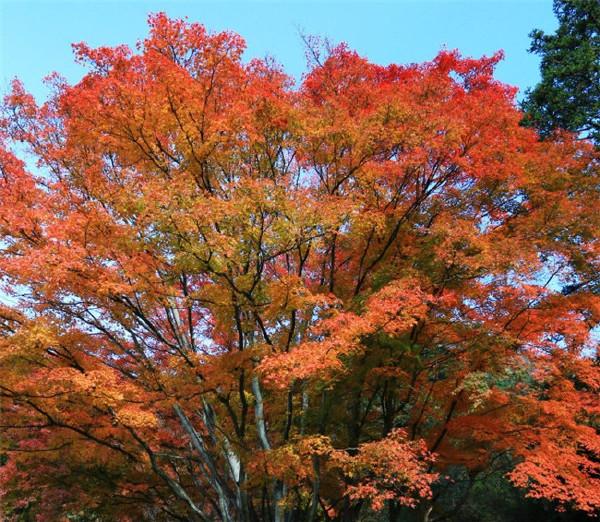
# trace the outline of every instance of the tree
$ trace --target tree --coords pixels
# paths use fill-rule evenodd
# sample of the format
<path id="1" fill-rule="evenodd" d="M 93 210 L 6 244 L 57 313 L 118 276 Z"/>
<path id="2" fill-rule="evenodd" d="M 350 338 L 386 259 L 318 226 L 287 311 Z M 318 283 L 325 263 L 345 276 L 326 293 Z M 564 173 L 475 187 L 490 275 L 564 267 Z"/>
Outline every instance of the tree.
<path id="1" fill-rule="evenodd" d="M 525 123 L 537 127 L 543 135 L 547 136 L 559 128 L 578 133 L 593 140 L 596 144 L 600 144 L 600 5 L 597 0 L 554 0 L 554 9 L 559 25 L 555 34 L 549 35 L 540 30 L 535 30 L 530 34 L 532 41 L 530 52 L 541 55 L 541 81 L 534 89 L 528 92 L 522 108 L 526 111 Z"/>
<path id="2" fill-rule="evenodd" d="M 357 521 L 376 511 L 392 521 L 411 508 L 425 521 L 446 516 L 438 498 L 457 484 L 448 478 L 457 469 L 470 480 L 499 470 L 534 497 L 547 499 L 557 508 L 593 512 L 600 506 L 597 420 L 600 379 L 591 332 L 600 319 L 600 300 L 582 281 L 598 271 L 598 214 L 589 211 L 597 201 L 598 159 L 591 145 L 568 137 L 542 142 L 534 130 L 521 127 L 513 90 L 492 78 L 499 55 L 474 61 L 446 51 L 424 65 L 379 67 L 341 45 L 316 58 L 299 88 L 270 61 L 242 62 L 243 40 L 232 33 L 209 34 L 202 26 L 157 15 L 150 17 L 150 34 L 136 49 L 75 47 L 77 59 L 90 65 L 89 73 L 74 86 L 53 75 L 54 96 L 39 106 L 17 81 L 5 100 L 0 163 L 0 271 L 7 298 L 0 312 L 0 438 L 6 463 L 0 468 L 0 489 L 8 519 L 58 520 L 65 516 L 104 520 Z M 16 154 L 25 147 L 38 163 L 33 171 Z M 578 285 L 576 291 L 560 293 L 556 282 Z"/>

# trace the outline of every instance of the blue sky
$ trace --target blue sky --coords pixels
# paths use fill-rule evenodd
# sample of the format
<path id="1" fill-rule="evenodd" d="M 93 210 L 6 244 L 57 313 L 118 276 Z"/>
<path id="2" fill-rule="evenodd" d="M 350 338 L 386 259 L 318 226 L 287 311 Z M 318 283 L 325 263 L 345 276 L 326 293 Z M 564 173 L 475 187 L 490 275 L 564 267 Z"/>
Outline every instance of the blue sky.
<path id="1" fill-rule="evenodd" d="M 443 47 L 460 49 L 464 55 L 481 56 L 503 48 L 507 56 L 496 72 L 499 79 L 522 89 L 535 84 L 539 78 L 538 58 L 527 53 L 529 45 L 528 34 L 534 27 L 552 31 L 556 25 L 550 0 L 464 0 L 310 1 L 233 1 L 173 0 L 167 1 L 103 0 L 58 1 L 54 0 L 0 0 L 0 91 L 5 93 L 12 77 L 19 77 L 36 97 L 43 98 L 46 92 L 40 79 L 53 71 L 58 71 L 72 81 L 79 79 L 85 70 L 73 63 L 70 43 L 84 41 L 93 46 L 126 43 L 132 45 L 146 34 L 146 17 L 149 12 L 164 11 L 172 17 L 185 17 L 202 23 L 212 30 L 230 29 L 242 35 L 248 44 L 247 58 L 273 55 L 294 77 L 299 77 L 305 68 L 304 51 L 299 32 L 327 37 L 334 42 L 345 41 L 361 54 L 378 64 L 428 61 Z"/>

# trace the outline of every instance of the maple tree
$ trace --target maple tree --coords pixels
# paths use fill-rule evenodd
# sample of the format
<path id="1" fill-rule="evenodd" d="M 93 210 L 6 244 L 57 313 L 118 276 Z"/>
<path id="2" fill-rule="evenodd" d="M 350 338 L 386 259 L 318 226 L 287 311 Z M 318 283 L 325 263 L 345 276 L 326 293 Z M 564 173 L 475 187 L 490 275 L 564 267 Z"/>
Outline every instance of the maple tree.
<path id="1" fill-rule="evenodd" d="M 136 49 L 75 46 L 76 58 L 90 69 L 76 86 L 51 75 L 52 96 L 40 106 L 16 80 L 3 105 L 0 162 L 0 267 L 4 296 L 0 316 L 0 452 L 0 492 L 8 519 L 24 512 L 39 521 L 91 514 L 111 520 L 353 521 L 371 510 L 394 520 L 414 508 L 423 521 L 444 517 L 439 492 L 453 487 L 452 471 L 460 468 L 472 479 L 508 462 L 507 477 L 530 497 L 547 499 L 557 509 L 574 509 L 593 514 L 600 506 L 599 370 L 593 330 L 600 320 L 598 218 L 599 162 L 593 146 L 566 133 L 542 142 L 534 130 L 522 127 L 514 89 L 494 80 L 493 70 L 501 55 L 472 60 L 446 50 L 425 64 L 379 66 L 341 45 L 324 52 L 312 49 L 310 69 L 298 86 L 271 60 L 243 61 L 244 40 L 232 33 L 209 34 L 203 26 L 156 14 L 149 18 L 150 34 Z"/>

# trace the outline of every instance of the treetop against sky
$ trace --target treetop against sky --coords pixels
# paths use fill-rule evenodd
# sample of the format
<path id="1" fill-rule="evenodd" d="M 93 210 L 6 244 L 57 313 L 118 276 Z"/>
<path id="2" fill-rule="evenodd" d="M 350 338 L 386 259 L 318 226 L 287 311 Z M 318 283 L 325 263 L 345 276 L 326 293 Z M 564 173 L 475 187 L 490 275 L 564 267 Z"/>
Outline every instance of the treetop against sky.
<path id="1" fill-rule="evenodd" d="M 144 31 L 147 13 L 157 11 L 203 23 L 210 30 L 232 30 L 244 36 L 248 46 L 247 57 L 263 57 L 267 54 L 273 55 L 293 77 L 298 78 L 307 69 L 300 32 L 330 38 L 334 44 L 344 40 L 354 49 L 380 64 L 419 62 L 432 59 L 442 47 L 460 49 L 463 54 L 475 57 L 492 54 L 503 48 L 506 60 L 499 64 L 497 74 L 500 79 L 523 90 L 538 82 L 538 58 L 527 53 L 529 45 L 528 34 L 534 26 L 551 32 L 556 25 L 550 0 L 445 1 L 441 0 L 321 1 L 168 1 L 87 1 L 1 0 L 0 5 L 0 85 L 5 92 L 12 77 L 19 76 L 34 95 L 43 97 L 46 92 L 40 79 L 56 69 L 73 82 L 85 71 L 73 63 L 70 45 L 83 40 L 92 46 L 127 43 L 132 46 Z"/>

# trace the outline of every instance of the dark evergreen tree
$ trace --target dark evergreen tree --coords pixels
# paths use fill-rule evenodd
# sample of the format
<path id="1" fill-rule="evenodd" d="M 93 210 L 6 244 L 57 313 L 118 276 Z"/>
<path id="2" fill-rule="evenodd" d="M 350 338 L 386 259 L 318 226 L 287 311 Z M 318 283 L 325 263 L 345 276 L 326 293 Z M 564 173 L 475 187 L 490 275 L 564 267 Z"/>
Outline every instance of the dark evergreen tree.
<path id="1" fill-rule="evenodd" d="M 557 127 L 576 132 L 600 145 L 600 0 L 554 0 L 554 8 L 559 24 L 555 34 L 547 34 L 537 28 L 529 34 L 533 40 L 529 51 L 541 56 L 541 80 L 536 87 L 528 92 L 522 106 L 526 113 L 524 124 L 537 127 L 543 136 L 549 136 Z"/>

